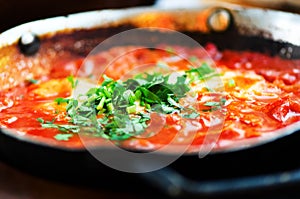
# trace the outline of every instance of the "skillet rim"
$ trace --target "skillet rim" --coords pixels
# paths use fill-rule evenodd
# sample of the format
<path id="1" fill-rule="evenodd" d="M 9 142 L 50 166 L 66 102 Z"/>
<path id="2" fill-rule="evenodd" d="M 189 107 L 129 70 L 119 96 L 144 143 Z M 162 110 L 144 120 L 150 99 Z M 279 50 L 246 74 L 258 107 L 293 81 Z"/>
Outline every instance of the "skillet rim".
<path id="1" fill-rule="evenodd" d="M 182 12 L 192 12 L 199 11 L 199 9 L 207 9 L 220 8 L 219 3 L 217 7 L 210 4 L 196 8 L 189 9 L 191 8 L 182 9 L 174 8 L 168 9 L 164 8 L 162 9 L 154 7 L 144 7 L 109 10 L 102 10 L 83 12 L 69 15 L 65 17 L 55 17 L 42 20 L 39 20 L 23 24 L 8 30 L 0 34 L 0 49 L 6 46 L 15 45 L 19 37 L 26 31 L 33 32 L 42 37 L 46 35 L 51 36 L 61 33 L 61 31 L 66 32 L 74 32 L 78 30 L 88 30 L 105 27 L 116 26 L 120 25 L 133 16 L 146 12 L 165 12 L 169 13 Z M 249 139 L 251 144 L 245 144 L 244 140 L 236 141 L 234 145 L 240 145 L 240 146 L 231 148 L 226 147 L 210 152 L 210 154 L 232 152 L 246 149 L 262 145 L 292 134 L 300 129 L 300 121 L 291 125 L 282 128 L 272 132 L 269 134 L 277 134 L 268 138 L 261 139 L 263 137 Z M 87 150 L 84 148 L 76 148 L 66 147 L 48 144 L 34 140 L 29 137 L 19 136 L 15 133 L 11 133 L 9 129 L 1 128 L 0 132 L 4 134 L 20 141 L 26 142 L 41 146 L 74 152 L 80 152 Z M 267 10 L 237 6 L 228 6 L 227 4 L 223 7 L 229 10 L 233 15 L 237 19 L 237 16 L 242 13 L 247 17 L 247 14 L 260 11 L 266 13 L 277 14 L 281 16 L 294 17 L 300 18 L 299 14 L 285 13 L 281 11 Z M 235 20 L 237 26 L 240 34 L 246 34 L 254 35 L 258 34 L 259 27 L 256 27 L 256 31 L 250 31 L 249 33 L 245 33 L 245 22 L 238 20 Z M 268 39 L 274 39 L 271 34 L 262 34 L 262 36 Z M 83 23 L 95 15 L 100 18 L 95 17 L 95 20 L 88 23 Z M 183 155 L 193 155 L 198 154 L 198 152 L 188 152 Z M 79 24 L 75 25 L 72 21 L 75 21 L 80 19 Z M 108 17 L 108 19 L 101 21 L 101 17 Z M 253 29 L 253 24 L 249 24 L 248 30 L 252 27 Z M 166 155 L 172 155 L 175 153 L 167 152 Z M 105 149 L 108 147 L 95 147 L 95 149 L 101 148 Z M 42 24 L 46 24 L 47 26 L 39 26 Z M 48 24 L 55 25 L 54 28 Z M 240 142 L 244 144 L 241 147 Z M 262 29 L 262 33 L 266 33 Z M 258 142 L 254 140 L 261 140 Z M 86 16 L 83 19 L 82 16 Z M 50 32 L 49 28 L 52 29 Z"/>

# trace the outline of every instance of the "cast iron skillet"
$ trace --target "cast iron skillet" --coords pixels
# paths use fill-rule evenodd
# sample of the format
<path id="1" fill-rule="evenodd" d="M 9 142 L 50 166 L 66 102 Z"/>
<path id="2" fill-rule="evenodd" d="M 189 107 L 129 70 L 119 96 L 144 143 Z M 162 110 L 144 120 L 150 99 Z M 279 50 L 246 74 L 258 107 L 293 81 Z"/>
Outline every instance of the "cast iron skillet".
<path id="1" fill-rule="evenodd" d="M 144 179 L 170 196 L 218 196 L 222 194 L 251 193 L 255 191 L 274 189 L 280 186 L 294 184 L 300 182 L 300 161 L 297 156 L 289 155 L 298 151 L 298 144 L 300 137 L 298 132 L 300 125 L 296 124 L 280 132 L 280 136 L 256 145 L 237 147 L 232 150 L 226 150 L 213 153 L 200 160 L 196 154 L 190 154 L 182 156 L 168 167 L 154 172 L 142 174 L 128 174 L 116 171 L 101 164 L 84 149 L 59 148 L 40 143 L 15 135 L 8 130 L 2 129 L 0 135 L 0 150 L 2 158 L 9 163 L 34 174 L 53 179 L 76 183 L 82 183 L 94 186 L 109 187 L 114 189 L 131 188 L 135 190 L 133 184 L 141 186 L 140 179 Z M 24 32 L 30 32 L 39 35 L 41 40 L 41 48 L 55 50 L 55 45 L 63 40 L 64 45 L 60 46 L 59 50 L 63 50 L 78 56 L 85 56 L 93 47 L 106 38 L 122 31 L 136 27 L 158 25 L 154 24 L 141 24 L 137 22 L 138 17 L 149 14 L 157 17 L 168 14 L 176 21 L 174 28 L 186 34 L 202 44 L 213 42 L 221 49 L 251 50 L 281 56 L 289 59 L 300 58 L 300 38 L 298 34 L 300 27 L 300 16 L 293 14 L 275 11 L 226 6 L 222 8 L 201 8 L 186 10 L 160 10 L 156 8 L 139 8 L 124 10 L 111 10 L 90 12 L 34 22 L 20 26 L 3 33 L 0 37 L 1 55 L 10 56 L 3 49 L 17 41 Z M 206 12 L 208 17 L 213 13 L 221 10 L 230 13 L 231 22 L 227 29 L 222 31 L 215 31 L 208 23 L 206 29 L 199 29 L 188 26 L 196 21 L 196 14 L 200 12 Z M 77 41 L 85 42 L 82 48 L 75 48 L 73 44 Z M 133 36 L 128 38 L 129 43 L 137 38 Z M 157 40 L 150 40 L 159 42 L 159 35 L 165 33 L 158 33 Z M 160 154 L 169 156 L 173 154 Z M 148 37 L 146 31 L 144 36 Z M 148 40 L 144 39 L 146 45 Z M 25 60 L 31 57 L 24 57 Z M 106 148 L 101 150 L 111 150 Z"/>

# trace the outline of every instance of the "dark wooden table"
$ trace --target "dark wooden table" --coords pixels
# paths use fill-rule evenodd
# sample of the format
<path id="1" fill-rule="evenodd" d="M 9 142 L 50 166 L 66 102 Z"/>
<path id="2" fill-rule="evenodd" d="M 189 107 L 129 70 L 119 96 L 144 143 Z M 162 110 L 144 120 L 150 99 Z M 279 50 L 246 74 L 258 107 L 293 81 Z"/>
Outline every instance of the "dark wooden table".
<path id="1" fill-rule="evenodd" d="M 129 199 L 146 198 L 142 193 L 138 193 L 130 191 L 117 191 L 99 188 L 93 188 L 85 186 L 67 184 L 62 182 L 46 180 L 46 179 L 34 176 L 10 166 L 0 161 L 0 198 L 3 199 L 93 199 L 104 198 Z M 155 198 L 163 197 L 159 193 Z"/>

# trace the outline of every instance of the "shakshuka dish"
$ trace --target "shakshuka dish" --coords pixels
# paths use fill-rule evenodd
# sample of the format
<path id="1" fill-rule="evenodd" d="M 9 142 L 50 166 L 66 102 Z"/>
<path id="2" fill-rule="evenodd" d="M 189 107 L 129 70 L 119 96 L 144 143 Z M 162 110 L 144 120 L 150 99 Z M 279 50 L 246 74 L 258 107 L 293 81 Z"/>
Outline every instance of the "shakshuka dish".
<path id="1" fill-rule="evenodd" d="M 205 50 L 208 54 L 204 53 L 204 49 L 193 47 L 162 45 L 155 49 L 131 46 L 119 46 L 85 57 L 74 56 L 53 65 L 47 74 L 38 73 L 13 86 L 2 86 L 0 93 L 0 126 L 19 136 L 54 146 L 61 146 L 73 148 L 84 148 L 82 138 L 100 146 L 108 142 L 112 142 L 121 147 L 137 150 L 152 151 L 170 143 L 177 145 L 189 144 L 191 149 L 200 147 L 209 136 L 216 136 L 215 150 L 242 140 L 249 140 L 265 136 L 277 130 L 300 121 L 300 60 L 288 60 L 275 56 L 249 51 L 219 50 L 215 44 L 210 43 L 205 46 Z M 88 89 L 79 93 L 78 88 L 88 84 Z M 120 57 L 115 57 L 121 52 L 129 52 Z M 223 127 L 218 131 L 214 130 L 214 126 Z"/>

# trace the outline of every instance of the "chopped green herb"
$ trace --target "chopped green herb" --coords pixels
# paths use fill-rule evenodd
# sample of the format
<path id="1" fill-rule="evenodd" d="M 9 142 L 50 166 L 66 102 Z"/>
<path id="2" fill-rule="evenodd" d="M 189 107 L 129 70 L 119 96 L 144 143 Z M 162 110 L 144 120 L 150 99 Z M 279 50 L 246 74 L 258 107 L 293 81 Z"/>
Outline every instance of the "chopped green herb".
<path id="1" fill-rule="evenodd" d="M 44 123 L 44 119 L 40 118 L 37 118 L 37 121 L 43 124 Z"/>
<path id="2" fill-rule="evenodd" d="M 207 102 L 203 105 L 206 106 L 220 106 L 220 102 L 210 101 L 211 102 Z"/>
<path id="3" fill-rule="evenodd" d="M 203 87 L 209 92 L 214 92 L 214 90 L 208 87 Z"/>
<path id="4" fill-rule="evenodd" d="M 57 134 L 53 137 L 57 140 L 60 141 L 68 141 L 72 136 L 73 138 L 73 134 Z"/>
<path id="5" fill-rule="evenodd" d="M 46 124 L 53 124 L 54 123 L 56 119 L 54 118 L 50 121 L 45 121 Z"/>
<path id="6" fill-rule="evenodd" d="M 80 127 L 79 126 L 71 125 L 59 125 L 51 123 L 43 123 L 42 126 L 44 128 L 55 128 L 63 132 L 69 132 L 78 133 L 80 131 Z"/>
<path id="7" fill-rule="evenodd" d="M 59 105 L 64 103 L 68 103 L 69 99 L 58 97 L 60 98 L 57 98 L 53 101 L 55 102 Z"/>
<path id="8" fill-rule="evenodd" d="M 222 104 L 220 105 L 225 105 L 226 101 L 226 99 L 225 98 L 221 98 L 220 103 Z"/>
<path id="9" fill-rule="evenodd" d="M 196 79 L 203 80 L 216 76 L 219 76 L 219 74 L 212 68 L 206 63 L 204 61 L 201 66 L 197 68 L 193 68 L 185 72 L 189 75 L 189 76 L 192 82 L 193 81 Z"/>
<path id="10" fill-rule="evenodd" d="M 103 137 L 114 140 L 126 139 L 142 132 L 147 127 L 147 123 L 150 119 L 149 113 L 145 114 L 137 113 L 136 103 L 137 103 L 144 107 L 147 112 L 156 111 L 167 114 L 177 112 L 179 112 L 182 107 L 178 104 L 178 100 L 186 95 L 185 94 L 189 89 L 186 83 L 186 77 L 185 75 L 177 77 L 177 81 L 169 84 L 169 75 L 155 74 L 148 74 L 144 75 L 138 75 L 133 79 L 129 79 L 124 82 L 115 81 L 104 75 L 104 80 L 99 87 L 90 89 L 85 95 L 86 100 L 79 105 L 78 101 L 74 99 L 70 99 L 66 108 L 68 114 L 71 118 L 70 122 L 74 124 L 89 127 L 96 129 L 97 133 Z M 100 120 L 94 119 L 95 114 L 103 114 L 106 116 Z M 129 117 L 126 113 L 136 115 L 133 117 Z M 51 126 L 54 128 L 59 128 L 62 130 L 66 130 L 57 126 Z"/>
<path id="11" fill-rule="evenodd" d="M 168 101 L 170 105 L 174 106 L 180 109 L 184 108 L 170 96 L 168 96 L 167 101 Z"/>
<path id="12" fill-rule="evenodd" d="M 129 114 L 136 113 L 136 105 L 133 105 L 126 108 L 126 109 Z"/>
<path id="13" fill-rule="evenodd" d="M 85 94 L 81 95 L 79 99 L 70 99 L 58 98 L 54 100 L 59 104 L 67 103 L 66 109 L 71 125 L 54 124 L 54 120 L 50 122 L 45 122 L 44 120 L 40 120 L 42 127 L 47 128 L 55 128 L 65 133 L 77 133 L 81 131 L 92 133 L 96 136 L 112 140 L 124 140 L 144 132 L 148 125 L 151 112 L 156 112 L 164 114 L 180 114 L 183 118 L 196 119 L 199 115 L 195 110 L 184 108 L 179 102 L 181 98 L 185 97 L 190 88 L 188 82 L 188 77 L 200 79 L 207 78 L 217 74 L 216 72 L 205 63 L 200 66 L 202 67 L 192 69 L 187 71 L 183 74 L 175 77 L 170 75 L 164 75 L 160 73 L 148 74 L 139 74 L 134 77 L 123 82 L 114 80 L 104 75 L 103 81 L 99 86 L 92 88 Z M 225 103 L 221 102 L 207 102 L 204 106 L 215 107 L 219 107 Z M 68 80 L 74 88 L 76 84 L 73 76 L 68 76 Z M 69 138 L 67 134 L 59 134 L 58 139 L 64 140 Z M 167 64 L 157 63 L 167 67 Z"/>
<path id="14" fill-rule="evenodd" d="M 39 80 L 33 79 L 28 79 L 27 81 L 33 84 L 37 84 Z"/>
<path id="15" fill-rule="evenodd" d="M 232 87 L 231 88 L 236 86 L 235 80 L 233 79 L 229 79 L 228 83 L 228 87 Z"/>
<path id="16" fill-rule="evenodd" d="M 193 112 L 189 114 L 184 114 L 180 115 L 184 118 L 191 119 L 197 119 L 195 118 L 199 117 L 200 114 L 196 112 Z"/>
<path id="17" fill-rule="evenodd" d="M 74 77 L 75 76 L 71 75 L 67 77 L 67 79 L 71 84 L 72 88 L 75 88 L 77 86 L 78 82 L 78 80 L 75 80 L 74 82 Z"/>
<path id="18" fill-rule="evenodd" d="M 222 106 L 224 106 L 226 102 L 226 99 L 225 98 L 221 98 L 219 102 L 217 101 L 212 101 L 204 103 L 204 106 L 207 106 L 212 108 L 208 110 L 202 110 L 206 112 L 209 111 L 213 111 L 218 110 L 222 108 Z"/>

